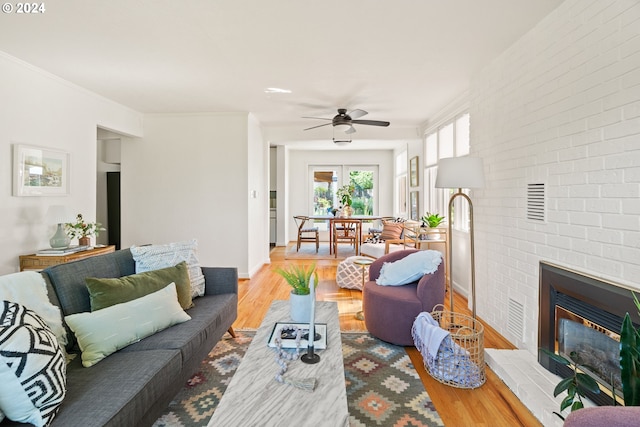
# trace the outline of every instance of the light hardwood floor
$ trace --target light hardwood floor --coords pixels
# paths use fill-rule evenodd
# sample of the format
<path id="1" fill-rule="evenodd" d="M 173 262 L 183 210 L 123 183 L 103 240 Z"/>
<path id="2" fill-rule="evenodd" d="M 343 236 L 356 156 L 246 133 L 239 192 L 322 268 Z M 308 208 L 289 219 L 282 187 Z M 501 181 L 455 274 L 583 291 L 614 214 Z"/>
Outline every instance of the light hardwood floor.
<path id="1" fill-rule="evenodd" d="M 420 353 L 414 347 L 406 347 L 407 352 L 437 410 L 447 427 L 485 426 L 489 427 L 510 426 L 542 426 L 539 422 L 493 372 L 487 368 L 487 381 L 482 387 L 472 390 L 460 389 L 445 385 L 435 380 L 425 371 Z M 241 280 L 239 286 L 239 297 L 238 318 L 233 327 L 237 329 L 255 329 L 259 326 L 272 301 L 276 299 L 288 299 L 290 288 L 283 278 L 272 271 L 275 267 L 293 264 L 311 264 L 312 260 L 284 260 L 284 247 L 277 247 L 271 251 L 271 265 L 266 265 L 250 280 Z M 356 319 L 355 314 L 361 309 L 362 301 L 361 292 L 338 288 L 335 279 L 337 266 L 340 260 L 316 260 L 319 277 L 317 300 L 337 302 L 340 316 L 341 331 L 367 331 L 364 322 Z M 484 343 L 486 348 L 510 349 L 515 347 L 485 323 Z M 455 293 L 454 297 L 455 311 L 470 315 L 467 309 L 467 301 Z"/>

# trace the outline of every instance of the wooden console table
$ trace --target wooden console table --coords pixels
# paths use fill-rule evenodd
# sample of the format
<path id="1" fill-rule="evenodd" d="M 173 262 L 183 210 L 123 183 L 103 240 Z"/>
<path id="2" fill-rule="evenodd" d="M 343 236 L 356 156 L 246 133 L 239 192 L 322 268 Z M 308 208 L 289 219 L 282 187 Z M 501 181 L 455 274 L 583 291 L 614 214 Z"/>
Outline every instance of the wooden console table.
<path id="1" fill-rule="evenodd" d="M 19 256 L 20 264 L 20 271 L 31 270 L 39 271 L 51 266 L 103 254 L 110 253 L 115 251 L 115 245 L 108 245 L 110 246 L 97 247 L 87 250 L 64 255 L 44 255 L 32 254 Z"/>

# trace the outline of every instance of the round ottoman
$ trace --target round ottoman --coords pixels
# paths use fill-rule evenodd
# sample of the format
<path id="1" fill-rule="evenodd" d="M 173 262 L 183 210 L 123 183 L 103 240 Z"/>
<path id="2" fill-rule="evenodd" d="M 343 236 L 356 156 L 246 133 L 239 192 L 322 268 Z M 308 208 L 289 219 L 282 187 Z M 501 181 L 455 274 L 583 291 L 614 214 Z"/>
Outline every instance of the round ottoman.
<path id="1" fill-rule="evenodd" d="M 357 256 L 351 256 L 339 263 L 337 267 L 336 280 L 339 287 L 349 289 L 355 289 L 362 290 L 363 278 L 364 273 L 364 282 L 368 282 L 369 278 L 368 266 L 363 267 L 363 266 L 355 264 L 353 261 L 363 257 Z"/>

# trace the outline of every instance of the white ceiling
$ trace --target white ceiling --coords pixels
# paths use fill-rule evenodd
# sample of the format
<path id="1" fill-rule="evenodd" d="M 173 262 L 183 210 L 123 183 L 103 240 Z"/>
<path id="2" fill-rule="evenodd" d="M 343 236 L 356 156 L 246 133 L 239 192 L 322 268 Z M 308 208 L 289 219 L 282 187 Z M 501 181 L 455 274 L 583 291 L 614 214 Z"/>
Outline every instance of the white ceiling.
<path id="1" fill-rule="evenodd" d="M 391 121 L 389 129 L 358 126 L 353 138 L 394 139 L 394 129 L 418 128 L 467 90 L 471 76 L 502 52 L 562 2 L 557 0 L 340 0 L 305 1 L 301 0 L 45 0 L 46 11 L 39 15 L 1 14 L 0 19 L 0 50 L 92 91 L 144 113 L 251 111 L 265 128 L 292 128 L 300 131 L 296 138 L 332 140 L 331 125 L 301 133 L 302 129 L 323 123 L 301 116 L 332 117 L 338 108 L 363 109 L 370 113 L 362 119 Z M 264 94 L 268 87 L 289 89 L 291 94 Z"/>

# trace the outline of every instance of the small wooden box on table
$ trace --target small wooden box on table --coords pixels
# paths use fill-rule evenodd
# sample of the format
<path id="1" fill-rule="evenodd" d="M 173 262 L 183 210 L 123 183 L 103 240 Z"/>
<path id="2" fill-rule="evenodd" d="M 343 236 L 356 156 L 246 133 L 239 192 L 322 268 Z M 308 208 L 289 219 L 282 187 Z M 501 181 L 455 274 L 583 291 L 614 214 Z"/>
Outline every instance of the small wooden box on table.
<path id="1" fill-rule="evenodd" d="M 65 263 L 116 251 L 114 245 L 108 245 L 110 246 L 96 247 L 83 251 L 62 255 L 41 255 L 35 254 L 19 256 L 20 264 L 20 271 L 31 270 L 39 271 L 51 266 Z"/>

